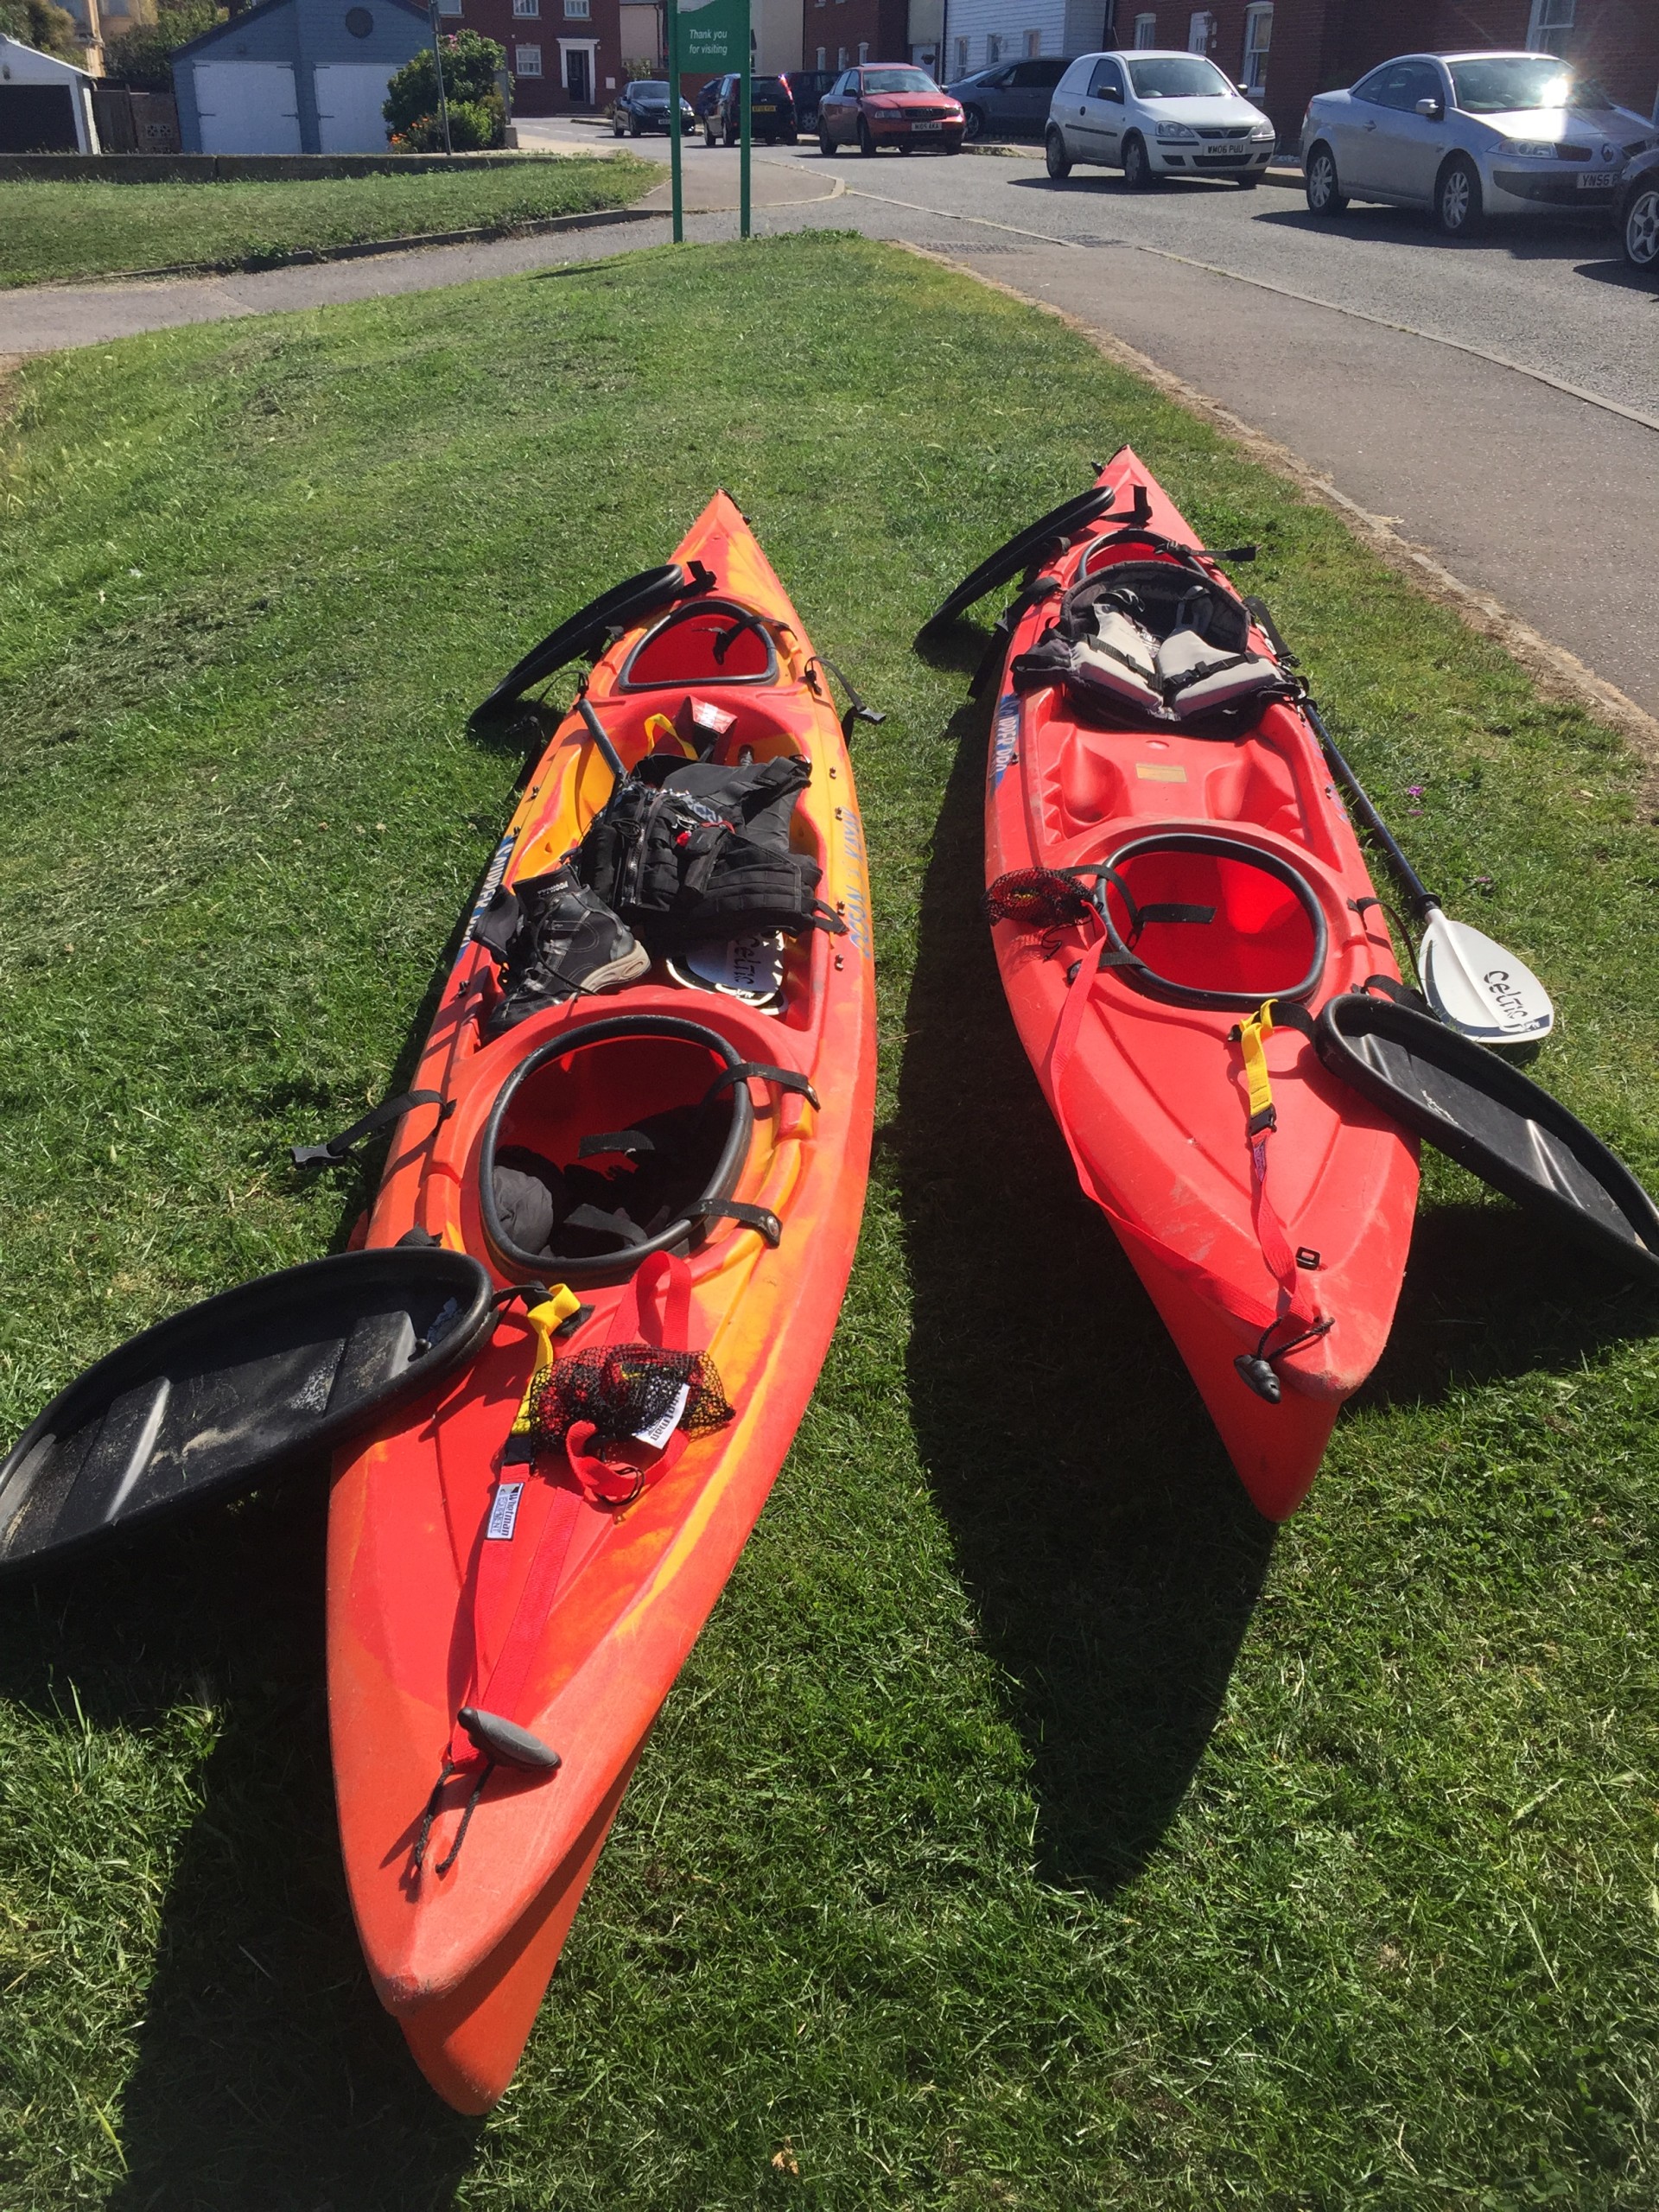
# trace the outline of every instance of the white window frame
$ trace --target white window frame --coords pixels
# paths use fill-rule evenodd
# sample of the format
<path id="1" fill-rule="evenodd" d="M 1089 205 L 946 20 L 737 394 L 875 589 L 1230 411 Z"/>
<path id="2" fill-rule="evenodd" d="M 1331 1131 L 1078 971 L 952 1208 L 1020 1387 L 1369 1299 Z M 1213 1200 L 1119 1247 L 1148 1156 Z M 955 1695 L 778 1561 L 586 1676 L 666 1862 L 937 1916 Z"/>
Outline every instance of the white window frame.
<path id="1" fill-rule="evenodd" d="M 543 74 L 543 54 L 540 44 L 526 45 L 515 42 L 514 52 L 513 73 L 517 76 L 540 79 Z M 533 55 L 533 61 L 526 59 Z"/>
<path id="2" fill-rule="evenodd" d="M 1004 58 L 1003 48 L 1003 36 L 994 33 L 988 35 L 987 41 L 986 67 L 991 67 L 1001 63 Z"/>
<path id="3" fill-rule="evenodd" d="M 869 41 L 860 41 L 857 48 L 856 66 L 863 66 L 868 62 L 870 56 Z"/>
<path id="4" fill-rule="evenodd" d="M 1141 13 L 1135 18 L 1133 45 L 1135 49 L 1149 49 L 1156 48 L 1156 13 Z"/>
<path id="5" fill-rule="evenodd" d="M 438 0 L 438 13 L 442 17 L 460 17 L 463 12 L 463 0 Z"/>
<path id="6" fill-rule="evenodd" d="M 1527 43 L 1533 52 L 1548 52 L 1565 59 L 1566 41 L 1575 28 L 1576 0 L 1532 0 Z"/>
<path id="7" fill-rule="evenodd" d="M 1040 58 L 1042 50 L 1042 34 L 1040 29 L 1027 29 L 1024 35 L 1024 58 Z"/>
<path id="8" fill-rule="evenodd" d="M 1211 10 L 1196 10 L 1190 15 L 1187 51 L 1202 56 L 1210 54 L 1216 33 L 1216 17 Z"/>
<path id="9" fill-rule="evenodd" d="M 824 73 L 827 69 L 827 48 L 822 46 L 816 48 L 816 71 L 820 73 Z M 819 4 L 823 4 L 823 0 L 819 0 Z"/>
<path id="10" fill-rule="evenodd" d="M 1274 9 L 1270 3 L 1252 5 L 1246 9 L 1243 49 L 1240 82 L 1243 92 L 1258 99 L 1265 92 L 1270 60 Z"/>
<path id="11" fill-rule="evenodd" d="M 540 0 L 513 0 L 512 12 L 515 19 L 522 18 L 540 17 Z"/>
<path id="12" fill-rule="evenodd" d="M 844 72 L 849 66 L 849 50 L 843 44 L 837 48 L 837 59 L 836 68 L 838 72 Z"/>
<path id="13" fill-rule="evenodd" d="M 591 20 L 591 8 L 590 0 L 563 0 L 563 15 L 567 20 L 587 22 Z"/>
<path id="14" fill-rule="evenodd" d="M 957 79 L 965 77 L 969 72 L 970 41 L 967 37 L 958 36 L 956 40 L 956 64 L 954 74 Z"/>

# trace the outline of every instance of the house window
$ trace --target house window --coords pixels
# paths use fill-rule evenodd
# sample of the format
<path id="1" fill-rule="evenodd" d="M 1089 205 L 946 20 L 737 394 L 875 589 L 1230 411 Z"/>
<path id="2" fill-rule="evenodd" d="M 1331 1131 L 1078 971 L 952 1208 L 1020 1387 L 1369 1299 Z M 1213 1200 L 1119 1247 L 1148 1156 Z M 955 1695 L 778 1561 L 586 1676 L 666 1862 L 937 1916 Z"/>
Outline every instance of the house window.
<path id="1" fill-rule="evenodd" d="M 1247 9 L 1243 70 L 1243 90 L 1259 99 L 1266 92 L 1273 22 L 1273 6 L 1255 5 Z"/>
<path id="2" fill-rule="evenodd" d="M 462 0 L 439 0 L 439 12 L 441 16 L 459 17 L 462 13 Z"/>
<path id="3" fill-rule="evenodd" d="M 1527 43 L 1532 50 L 1565 56 L 1574 24 L 1576 0 L 1533 0 Z"/>
<path id="4" fill-rule="evenodd" d="M 539 13 L 539 0 L 513 0 L 513 13 L 516 17 L 538 16 Z"/>
<path id="5" fill-rule="evenodd" d="M 1215 18 L 1211 12 L 1205 10 L 1194 12 L 1191 15 L 1189 27 L 1188 52 L 1199 54 L 1208 54 L 1214 39 Z"/>
<path id="6" fill-rule="evenodd" d="M 1041 33 L 1039 29 L 1026 31 L 1024 36 L 1025 40 L 1024 49 L 1026 56 L 1029 58 L 1039 57 L 1041 51 Z"/>
<path id="7" fill-rule="evenodd" d="M 987 66 L 993 66 L 1003 59 L 1003 38 L 993 33 L 987 39 Z"/>
<path id="8" fill-rule="evenodd" d="M 568 19 L 588 21 L 590 16 L 590 0 L 563 0 L 563 15 Z M 515 0 L 515 12 L 518 12 L 518 0 Z"/>
<path id="9" fill-rule="evenodd" d="M 857 60 L 859 66 L 868 62 L 869 58 L 869 46 L 868 41 L 860 41 L 857 49 Z"/>
<path id="10" fill-rule="evenodd" d="M 820 47 L 816 49 L 816 70 L 821 73 L 827 70 L 827 48 Z"/>
<path id="11" fill-rule="evenodd" d="M 1136 16 L 1135 22 L 1134 45 L 1136 49 L 1154 48 L 1156 41 L 1156 13 L 1144 13 Z"/>
<path id="12" fill-rule="evenodd" d="M 539 44 L 528 45 L 520 43 L 514 47 L 514 71 L 517 75 L 526 78 L 540 78 L 542 74 L 542 49 Z"/>
<path id="13" fill-rule="evenodd" d="M 955 76 L 959 79 L 969 73 L 969 40 L 966 37 L 958 36 L 956 41 L 956 56 Z"/>
<path id="14" fill-rule="evenodd" d="M 838 47 L 836 69 L 843 72 L 849 65 L 849 49 L 843 45 Z"/>

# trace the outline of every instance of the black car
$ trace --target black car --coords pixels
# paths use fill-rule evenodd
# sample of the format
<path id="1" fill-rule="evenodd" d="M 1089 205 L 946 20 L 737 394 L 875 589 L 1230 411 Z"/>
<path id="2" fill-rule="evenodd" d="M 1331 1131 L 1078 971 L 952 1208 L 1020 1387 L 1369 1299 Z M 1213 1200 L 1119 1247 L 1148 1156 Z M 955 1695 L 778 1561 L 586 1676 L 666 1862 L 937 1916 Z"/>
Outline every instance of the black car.
<path id="1" fill-rule="evenodd" d="M 664 79 L 639 79 L 631 81 L 619 95 L 612 111 L 613 135 L 620 139 L 625 133 L 636 138 L 646 131 L 668 131 L 668 84 Z M 696 119 L 690 102 L 680 99 L 682 130 L 694 130 Z"/>
<path id="2" fill-rule="evenodd" d="M 1634 159 L 1626 169 L 1618 193 L 1615 218 L 1625 258 L 1632 267 L 1651 276 L 1659 276 L 1659 145 Z"/>
<path id="3" fill-rule="evenodd" d="M 796 107 L 789 77 L 754 75 L 751 81 L 751 137 L 768 143 L 796 143 L 798 134 Z M 728 147 L 737 144 L 741 137 L 741 75 L 731 73 L 706 86 L 696 104 L 707 147 L 720 143 Z"/>
<path id="4" fill-rule="evenodd" d="M 818 118 L 818 107 L 821 98 L 837 79 L 840 71 L 803 70 L 791 72 L 788 79 L 795 105 L 798 132 L 809 133 L 816 129 Z"/>

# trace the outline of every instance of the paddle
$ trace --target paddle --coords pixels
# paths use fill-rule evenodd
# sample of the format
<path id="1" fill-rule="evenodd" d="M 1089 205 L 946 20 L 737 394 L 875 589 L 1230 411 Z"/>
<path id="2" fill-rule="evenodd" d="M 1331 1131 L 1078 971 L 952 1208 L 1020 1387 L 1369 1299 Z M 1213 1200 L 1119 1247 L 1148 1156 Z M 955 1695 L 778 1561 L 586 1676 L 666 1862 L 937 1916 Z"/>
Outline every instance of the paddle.
<path id="1" fill-rule="evenodd" d="M 1482 1043 L 1495 1046 L 1518 1046 L 1548 1036 L 1554 1026 L 1554 1007 L 1543 986 L 1517 957 L 1475 929 L 1446 915 L 1437 899 L 1428 892 L 1334 742 L 1311 699 L 1300 703 L 1321 742 L 1327 761 L 1347 791 L 1357 817 L 1382 847 L 1407 894 L 1414 918 L 1422 925 L 1416 959 L 1424 992 L 1433 1011 L 1446 1024 Z"/>
<path id="2" fill-rule="evenodd" d="M 610 768 L 617 783 L 622 783 L 627 773 L 626 767 L 590 703 L 584 695 L 576 701 L 577 710 L 585 723 L 601 756 Z"/>

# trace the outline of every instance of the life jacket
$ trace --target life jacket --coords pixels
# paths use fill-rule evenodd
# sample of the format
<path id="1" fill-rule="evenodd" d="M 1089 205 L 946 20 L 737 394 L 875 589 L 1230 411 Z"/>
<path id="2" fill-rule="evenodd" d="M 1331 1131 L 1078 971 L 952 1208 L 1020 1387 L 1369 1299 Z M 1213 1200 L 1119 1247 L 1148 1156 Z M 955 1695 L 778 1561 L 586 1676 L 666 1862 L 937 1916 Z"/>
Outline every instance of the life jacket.
<path id="1" fill-rule="evenodd" d="M 790 847 L 790 823 L 797 798 L 810 779 L 810 765 L 798 754 L 737 767 L 653 754 L 620 781 L 582 839 L 577 861 L 580 877 L 657 954 L 714 938 L 844 928 L 817 895 L 823 872 L 810 856 Z"/>

